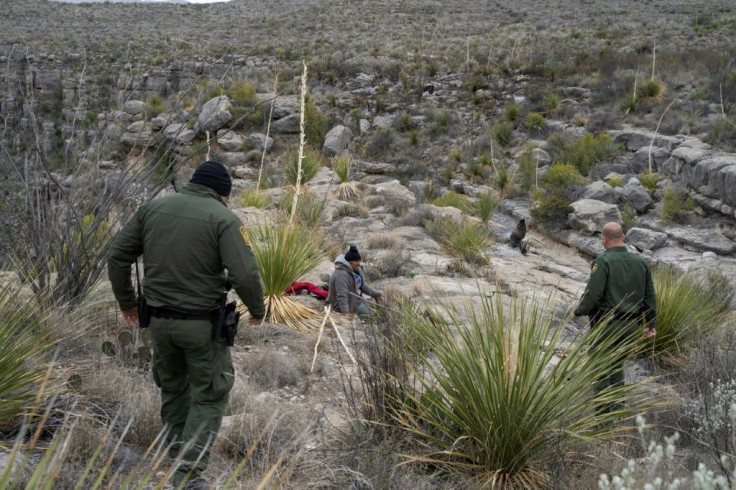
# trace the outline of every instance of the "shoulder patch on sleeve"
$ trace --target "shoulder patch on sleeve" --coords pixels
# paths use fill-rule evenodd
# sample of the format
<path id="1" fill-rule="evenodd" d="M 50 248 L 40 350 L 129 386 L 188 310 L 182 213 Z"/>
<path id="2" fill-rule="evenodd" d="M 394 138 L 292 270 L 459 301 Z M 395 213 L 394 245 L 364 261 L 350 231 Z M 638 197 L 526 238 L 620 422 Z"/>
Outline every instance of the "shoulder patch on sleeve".
<path id="1" fill-rule="evenodd" d="M 246 245 L 250 247 L 251 246 L 251 242 L 247 232 L 246 228 L 243 224 L 239 229 L 240 233 L 243 238 Z"/>
<path id="2" fill-rule="evenodd" d="M 594 262 L 591 269 L 591 273 L 595 273 L 598 269 L 598 264 Z"/>

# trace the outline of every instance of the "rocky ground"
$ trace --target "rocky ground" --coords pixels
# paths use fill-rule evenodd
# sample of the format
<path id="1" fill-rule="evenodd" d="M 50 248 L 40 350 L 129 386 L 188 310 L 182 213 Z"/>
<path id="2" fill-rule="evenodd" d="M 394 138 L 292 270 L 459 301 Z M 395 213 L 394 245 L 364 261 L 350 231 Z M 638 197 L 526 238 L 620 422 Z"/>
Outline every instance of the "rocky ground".
<path id="1" fill-rule="evenodd" d="M 629 246 L 652 261 L 703 274 L 716 271 L 736 287 L 736 132 L 732 128 L 736 98 L 736 72 L 732 43 L 736 29 L 736 7 L 725 1 L 520 1 L 509 4 L 487 1 L 313 1 L 253 2 L 244 0 L 208 5 L 63 4 L 38 0 L 6 0 L 0 13 L 0 110 L 3 119 L 1 163 L 7 175 L 21 175 L 28 149 L 38 146 L 57 181 L 32 181 L 51 195 L 97 183 L 104 188 L 129 171 L 175 161 L 174 184 L 186 181 L 196 164 L 208 156 L 226 163 L 235 178 L 235 196 L 254 185 L 264 158 L 263 177 L 272 203 L 264 209 L 244 208 L 234 197 L 231 207 L 249 224 L 274 216 L 287 188 L 286 169 L 299 140 L 299 75 L 307 62 L 311 125 L 319 135 L 309 146 L 325 157 L 325 165 L 309 183 L 310 193 L 326 203 L 319 222 L 336 250 L 355 242 L 364 254 L 369 281 L 378 287 L 398 291 L 419 303 L 438 300 L 472 305 L 481 295 L 534 296 L 546 300 L 570 333 L 583 327 L 563 322 L 566 311 L 575 305 L 587 281 L 590 259 L 603 251 L 598 234 L 604 221 L 627 219 Z M 299 335 L 281 325 L 241 331 L 234 354 L 238 381 L 211 476 L 216 479 L 227 467 L 236 445 L 256 436 L 276 412 L 284 419 L 321 415 L 319 449 L 346 420 L 343 371 L 353 369 L 333 331 L 328 332 L 314 372 L 309 374 L 317 335 Z M 572 197 L 572 210 L 563 220 L 549 223 L 533 219 L 534 193 L 511 190 L 500 183 L 504 171 L 519 185 L 524 150 L 532 151 L 537 178 L 543 179 L 559 154 L 559 139 L 577 140 L 587 132 L 609 135 L 619 150 L 596 164 Z M 453 257 L 421 226 L 423 216 L 480 221 L 454 207 L 437 207 L 435 199 L 452 191 L 473 201 L 485 191 L 497 193 L 501 203 L 490 224 L 496 239 L 485 252 L 490 264 L 475 268 Z M 342 201 L 333 194 L 338 184 L 328 160 L 345 150 L 353 157 L 352 178 L 363 197 Z M 663 222 L 664 192 L 672 187 L 694 202 L 679 223 Z M 665 90 L 627 110 L 626 96 L 652 77 L 662 81 Z M 505 242 L 521 218 L 529 224 L 526 255 Z M 149 420 L 156 424 L 155 392 L 144 373 L 137 373 Z M 96 351 L 84 364 L 109 376 L 120 359 L 106 358 Z M 274 447 L 296 437 L 300 424 L 287 420 L 280 431 L 273 427 Z M 344 325 L 348 349 L 364 342 L 360 324 Z M 332 256 L 304 279 L 319 284 L 332 270 Z M 628 370 L 629 379 L 650 375 L 652 366 L 639 362 Z M 661 177 L 653 188 L 645 187 L 641 175 L 650 169 Z M 90 380 L 84 392 L 99 395 L 107 382 Z M 115 339 L 107 330 L 114 320 L 100 322 L 99 338 Z M 253 89 L 250 94 L 227 92 L 238 81 Z M 525 125 L 529 113 L 539 113 L 544 123 Z M 585 473 L 580 489 L 596 478 Z M 249 407 L 247 419 L 238 404 Z M 504 123 L 512 123 L 505 138 Z"/>

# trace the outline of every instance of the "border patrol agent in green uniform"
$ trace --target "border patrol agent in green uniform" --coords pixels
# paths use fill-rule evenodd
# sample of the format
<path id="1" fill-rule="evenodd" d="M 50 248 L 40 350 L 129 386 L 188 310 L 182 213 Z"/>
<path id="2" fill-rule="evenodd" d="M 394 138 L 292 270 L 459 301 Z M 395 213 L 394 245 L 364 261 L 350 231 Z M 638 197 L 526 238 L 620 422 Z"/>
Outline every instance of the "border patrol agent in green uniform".
<path id="1" fill-rule="evenodd" d="M 114 293 L 122 311 L 125 323 L 133 327 L 139 327 L 137 304 L 131 277 L 131 266 L 142 254 L 145 271 L 144 295 L 150 311 L 150 330 L 154 345 L 153 378 L 161 390 L 161 419 L 169 430 L 169 440 L 174 451 L 183 450 L 188 442 L 194 442 L 185 454 L 179 454 L 183 462 L 175 477 L 178 484 L 191 469 L 195 477 L 207 466 L 210 448 L 219 428 L 234 380 L 234 372 L 229 348 L 223 339 L 212 340 L 212 319 L 217 311 L 221 293 L 228 280 L 250 311 L 250 324 L 261 324 L 265 309 L 261 280 L 245 229 L 236 215 L 226 207 L 232 181 L 225 167 L 218 162 L 208 161 L 199 165 L 190 181 L 176 194 L 167 195 L 144 204 L 113 240 L 108 256 L 108 271 Z"/>
<path id="2" fill-rule="evenodd" d="M 645 320 L 647 326 L 642 333 L 646 338 L 653 337 L 656 333 L 652 326 L 656 315 L 656 300 L 650 265 L 641 257 L 628 251 L 624 245 L 625 236 L 619 223 L 611 222 L 604 225 L 602 232 L 602 239 L 605 250 L 593 263 L 588 284 L 579 304 L 574 313 L 575 316 L 589 316 L 591 328 L 595 328 L 600 319 L 608 316 L 610 320 L 599 338 L 599 342 L 616 335 L 619 342 L 637 333 L 640 321 Z M 624 384 L 623 358 L 611 366 L 609 374 L 603 377 L 595 387 L 595 392 L 598 393 L 609 387 L 619 386 Z M 609 412 L 621 407 L 619 403 L 597 407 L 597 412 Z"/>

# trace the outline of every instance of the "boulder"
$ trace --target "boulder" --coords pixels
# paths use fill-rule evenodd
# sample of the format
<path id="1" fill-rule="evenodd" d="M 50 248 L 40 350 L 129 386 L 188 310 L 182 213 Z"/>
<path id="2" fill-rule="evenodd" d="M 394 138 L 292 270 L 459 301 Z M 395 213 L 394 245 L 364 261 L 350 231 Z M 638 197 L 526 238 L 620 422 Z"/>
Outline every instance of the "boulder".
<path id="1" fill-rule="evenodd" d="M 242 137 L 238 134 L 233 131 L 229 130 L 219 130 L 217 133 L 217 141 L 219 146 L 223 151 L 232 152 L 238 152 L 242 150 L 244 141 Z"/>
<path id="2" fill-rule="evenodd" d="M 333 128 L 326 134 L 322 150 L 323 153 L 328 156 L 333 156 L 338 154 L 348 147 L 353 137 L 352 131 L 348 128 L 339 124 Z"/>
<path id="3" fill-rule="evenodd" d="M 258 106 L 263 108 L 265 115 L 267 116 L 270 110 L 270 106 L 273 105 L 273 110 L 272 117 L 274 121 L 278 120 L 291 115 L 298 114 L 300 110 L 300 105 L 298 97 L 293 95 L 278 96 L 274 99 L 272 94 L 259 94 L 258 96 L 261 101 Z"/>
<path id="4" fill-rule="evenodd" d="M 664 246 L 667 241 L 667 234 L 660 232 L 643 228 L 635 228 L 630 229 L 626 234 L 626 242 L 641 250 L 654 250 L 663 246 Z"/>
<path id="5" fill-rule="evenodd" d="M 374 188 L 377 195 L 390 199 L 397 200 L 412 206 L 416 204 L 416 197 L 408 188 L 404 186 L 397 180 L 393 180 L 388 182 L 377 184 Z"/>
<path id="6" fill-rule="evenodd" d="M 281 119 L 274 121 L 272 128 L 273 128 L 274 133 L 289 134 L 300 133 L 300 120 L 299 115 L 294 115 L 292 114 Z"/>
<path id="7" fill-rule="evenodd" d="M 397 169 L 395 164 L 378 162 L 372 162 L 357 160 L 353 160 L 356 170 L 364 172 L 370 174 L 375 174 L 379 175 L 386 174 L 390 174 L 394 173 Z"/>
<path id="8" fill-rule="evenodd" d="M 702 159 L 708 156 L 709 152 L 704 149 L 694 148 L 687 146 L 680 146 L 671 153 L 672 157 L 679 159 L 688 164 L 693 165 Z"/>
<path id="9" fill-rule="evenodd" d="M 393 127 L 394 122 L 395 118 L 394 116 L 376 116 L 373 120 L 373 126 L 377 128 L 389 128 Z"/>
<path id="10" fill-rule="evenodd" d="M 164 136 L 168 139 L 172 140 L 180 144 L 188 144 L 195 138 L 196 134 L 193 130 L 190 129 L 184 124 L 175 123 L 165 127 L 164 132 Z"/>
<path id="11" fill-rule="evenodd" d="M 685 245 L 700 251 L 711 251 L 721 255 L 729 255 L 736 252 L 736 243 L 730 240 L 717 231 L 704 229 L 697 229 L 682 227 L 671 227 L 666 230 L 670 237 Z"/>
<path id="12" fill-rule="evenodd" d="M 142 113 L 146 107 L 146 103 L 142 101 L 136 100 L 129 100 L 123 105 L 123 109 L 127 114 L 134 115 L 138 115 Z"/>
<path id="13" fill-rule="evenodd" d="M 632 170 L 637 173 L 650 170 L 650 153 L 651 155 L 651 167 L 652 171 L 658 171 L 662 164 L 667 161 L 671 153 L 665 149 L 657 147 L 650 148 L 647 146 L 641 148 L 635 152 L 632 161 Z"/>
<path id="14" fill-rule="evenodd" d="M 570 206 L 573 210 L 568 216 L 568 224 L 571 229 L 578 231 L 584 235 L 591 235 L 597 232 L 600 232 L 604 224 L 612 221 L 621 222 L 622 217 L 617 205 L 592 199 L 582 199 L 572 203 Z"/>
<path id="15" fill-rule="evenodd" d="M 624 130 L 620 131 L 611 131 L 610 134 L 614 137 L 614 141 L 618 143 L 624 143 L 629 151 L 636 151 L 642 148 L 651 146 L 663 148 L 668 151 L 671 151 L 680 145 L 680 140 L 676 137 L 663 135 L 649 131 L 643 130 Z"/>
<path id="16" fill-rule="evenodd" d="M 625 201 L 630 203 L 636 211 L 636 212 L 640 214 L 653 207 L 654 203 L 651 197 L 645 188 L 639 184 L 637 180 L 633 179 L 623 187 L 621 194 L 621 198 Z"/>
<path id="17" fill-rule="evenodd" d="M 262 152 L 265 148 L 268 152 L 273 148 L 274 142 L 273 138 L 269 137 L 264 134 L 260 133 L 252 133 L 246 138 L 246 142 L 254 149 Z"/>
<path id="18" fill-rule="evenodd" d="M 584 188 L 582 193 L 581 198 L 586 199 L 591 199 L 613 204 L 616 202 L 616 193 L 610 185 L 602 181 L 595 181 Z"/>
<path id="19" fill-rule="evenodd" d="M 203 132 L 208 131 L 213 132 L 225 126 L 232 118 L 231 110 L 232 106 L 229 99 L 226 95 L 222 95 L 209 100 L 204 105 L 199 115 L 196 128 L 197 132 Z"/>

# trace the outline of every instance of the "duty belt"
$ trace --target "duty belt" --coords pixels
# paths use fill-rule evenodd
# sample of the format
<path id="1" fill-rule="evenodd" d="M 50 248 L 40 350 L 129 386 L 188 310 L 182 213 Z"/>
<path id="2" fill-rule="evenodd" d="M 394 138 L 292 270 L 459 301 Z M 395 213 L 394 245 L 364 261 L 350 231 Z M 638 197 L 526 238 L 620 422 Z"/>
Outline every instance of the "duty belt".
<path id="1" fill-rule="evenodd" d="M 217 314 L 217 310 L 202 312 L 182 312 L 163 307 L 157 307 L 149 306 L 149 311 L 151 316 L 158 318 L 180 320 L 212 320 L 213 316 Z"/>

